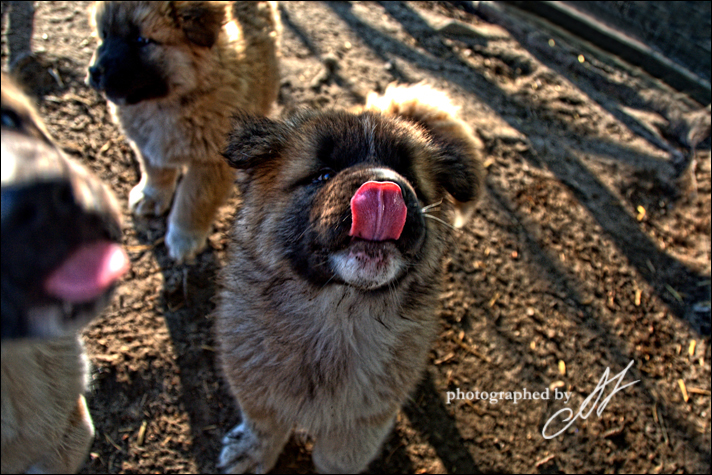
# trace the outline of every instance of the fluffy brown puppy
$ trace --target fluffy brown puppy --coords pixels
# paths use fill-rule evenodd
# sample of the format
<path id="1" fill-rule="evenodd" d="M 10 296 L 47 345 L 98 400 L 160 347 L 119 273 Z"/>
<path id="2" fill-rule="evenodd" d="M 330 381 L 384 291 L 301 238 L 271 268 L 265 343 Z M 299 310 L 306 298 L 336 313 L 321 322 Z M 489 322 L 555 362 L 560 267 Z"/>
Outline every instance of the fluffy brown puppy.
<path id="1" fill-rule="evenodd" d="M 442 257 L 448 243 L 453 207 L 462 219 L 469 213 L 482 185 L 479 144 L 444 94 L 425 85 L 389 87 L 383 96 L 371 95 L 365 107 L 353 113 L 342 111 L 300 112 L 284 121 L 240 118 L 224 153 L 229 163 L 245 173 L 240 181 L 243 203 L 237 212 L 227 264 L 221 272 L 216 315 L 216 336 L 222 368 L 242 411 L 242 422 L 226 434 L 217 466 L 228 472 L 269 472 L 296 424 L 315 437 L 313 459 L 320 472 L 359 472 L 376 456 L 399 408 L 419 381 L 438 327 L 436 308 L 442 272 Z"/>
<path id="2" fill-rule="evenodd" d="M 217 210 L 229 195 L 234 175 L 220 155 L 230 126 L 230 118 L 236 109 L 260 115 L 267 114 L 277 95 L 278 82 L 277 51 L 281 27 L 274 2 L 96 2 L 91 18 L 100 42 L 89 69 L 88 82 L 107 97 L 113 115 L 132 145 L 141 166 L 141 180 L 129 194 L 129 206 L 136 215 L 160 215 L 169 209 L 181 170 L 187 168 L 177 190 L 169 217 L 165 241 L 171 257 L 179 262 L 191 258 L 203 249 Z"/>
<path id="3" fill-rule="evenodd" d="M 3 74 L 2 79 L 2 211 L 1 227 L 2 349 L 1 370 L 2 386 L 1 463 L 2 473 L 69 473 L 77 471 L 84 459 L 93 439 L 93 427 L 84 398 L 88 378 L 86 357 L 75 330 L 95 316 L 107 301 L 114 284 L 128 268 L 128 258 L 118 243 L 121 239 L 119 207 L 113 195 L 90 173 L 64 156 L 51 140 L 28 101 Z"/>

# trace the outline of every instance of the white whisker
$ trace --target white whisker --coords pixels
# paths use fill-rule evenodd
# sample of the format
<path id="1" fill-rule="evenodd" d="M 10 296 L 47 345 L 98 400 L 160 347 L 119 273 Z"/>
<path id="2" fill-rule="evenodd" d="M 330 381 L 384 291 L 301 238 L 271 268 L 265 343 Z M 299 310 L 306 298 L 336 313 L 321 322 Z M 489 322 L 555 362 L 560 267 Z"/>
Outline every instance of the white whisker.
<path id="1" fill-rule="evenodd" d="M 432 219 L 458 232 L 461 231 L 450 224 L 446 222 L 441 219 L 431 215 L 423 213 L 424 217 Z"/>
<path id="2" fill-rule="evenodd" d="M 324 289 L 329 282 L 336 276 L 336 274 L 332 274 L 332 275 L 323 285 L 320 289 L 320 291 Z"/>
<path id="3" fill-rule="evenodd" d="M 431 204 L 426 206 L 421 209 L 421 213 L 425 214 L 428 211 L 432 209 L 441 205 L 443 200 L 441 199 L 439 202 Z"/>

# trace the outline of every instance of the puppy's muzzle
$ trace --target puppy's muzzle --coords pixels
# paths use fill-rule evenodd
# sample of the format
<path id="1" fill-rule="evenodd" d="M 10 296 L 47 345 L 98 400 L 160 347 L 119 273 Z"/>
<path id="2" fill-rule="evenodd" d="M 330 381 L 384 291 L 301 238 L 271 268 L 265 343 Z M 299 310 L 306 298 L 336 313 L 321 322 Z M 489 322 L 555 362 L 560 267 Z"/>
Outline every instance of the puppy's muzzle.
<path id="1" fill-rule="evenodd" d="M 397 240 L 401 234 L 406 221 L 407 213 L 407 208 L 403 199 L 401 188 L 398 184 L 388 181 L 368 181 L 359 187 L 351 199 L 350 204 L 352 219 L 352 225 L 348 235 L 372 241 L 382 241 L 390 239 Z"/>
<path id="2" fill-rule="evenodd" d="M 102 79 L 104 74 L 103 66 L 98 65 L 94 65 L 89 68 L 89 72 L 85 82 L 88 85 L 97 90 L 101 90 Z"/>
<path id="3" fill-rule="evenodd" d="M 50 142 L 12 130 L 2 130 L 1 248 L 2 268 L 2 339 L 54 335 L 59 326 L 95 314 L 102 302 L 106 302 L 113 286 L 128 269 L 128 257 L 121 247 L 120 209 L 114 197 L 102 183 L 81 166 L 68 159 Z"/>
<path id="4" fill-rule="evenodd" d="M 402 176 L 391 169 L 367 165 L 357 167 L 345 174 L 335 185 L 348 191 L 350 198 L 350 215 L 343 221 L 348 227 L 343 231 L 348 233 L 349 240 L 341 241 L 346 244 L 355 240 L 362 240 L 374 242 L 392 241 L 396 243 L 402 252 L 408 254 L 417 250 L 422 243 L 425 228 L 417 196 L 411 184 Z"/>

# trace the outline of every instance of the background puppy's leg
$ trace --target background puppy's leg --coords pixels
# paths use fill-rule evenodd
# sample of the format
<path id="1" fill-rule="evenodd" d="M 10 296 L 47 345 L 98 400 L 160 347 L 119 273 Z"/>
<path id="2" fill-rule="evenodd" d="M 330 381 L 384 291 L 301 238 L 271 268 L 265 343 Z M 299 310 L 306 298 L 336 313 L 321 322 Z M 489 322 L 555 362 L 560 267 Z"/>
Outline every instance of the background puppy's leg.
<path id="1" fill-rule="evenodd" d="M 318 473 L 357 473 L 366 469 L 369 462 L 376 457 L 383 441 L 393 426 L 395 413 L 379 424 L 361 424 L 348 429 L 344 428 L 336 432 L 319 434 L 316 439 L 313 451 L 313 460 Z"/>
<path id="2" fill-rule="evenodd" d="M 278 458 L 291 433 L 291 426 L 280 422 L 270 413 L 259 419 L 251 418 L 242 410 L 243 421 L 228 432 L 223 439 L 223 447 L 219 457 L 217 467 L 224 473 L 266 473 L 272 469 Z"/>
<path id="3" fill-rule="evenodd" d="M 162 215 L 170 206 L 179 172 L 179 168 L 171 168 L 155 167 L 146 162 L 137 150 L 137 156 L 140 164 L 141 172 L 141 177 L 140 181 L 131 191 L 129 195 L 129 208 L 135 215 L 142 216 Z"/>
<path id="4" fill-rule="evenodd" d="M 94 438 L 94 429 L 84 396 L 79 396 L 75 408 L 69 415 L 66 430 L 57 444 L 59 450 L 52 451 L 50 456 L 29 468 L 28 473 L 76 473 L 84 461 Z"/>
<path id="5" fill-rule="evenodd" d="M 218 208 L 226 201 L 231 191 L 234 178 L 234 171 L 225 163 L 221 161 L 213 163 L 196 163 L 191 165 L 178 187 L 175 201 L 168 222 L 168 230 L 166 236 L 166 243 L 171 257 L 179 262 L 194 257 L 203 247 Z"/>

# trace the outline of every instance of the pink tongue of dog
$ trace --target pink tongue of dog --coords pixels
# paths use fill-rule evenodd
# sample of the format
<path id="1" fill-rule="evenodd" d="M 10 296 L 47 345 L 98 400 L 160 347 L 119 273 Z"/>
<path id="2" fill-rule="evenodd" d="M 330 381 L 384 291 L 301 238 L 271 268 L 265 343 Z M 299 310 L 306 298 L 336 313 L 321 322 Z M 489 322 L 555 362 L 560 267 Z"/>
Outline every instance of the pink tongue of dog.
<path id="1" fill-rule="evenodd" d="M 49 294 L 69 302 L 78 303 L 91 301 L 108 289 L 110 285 L 123 275 L 129 269 L 129 262 L 128 257 L 120 245 L 107 241 L 99 241 L 79 248 L 57 269 L 53 271 L 44 283 L 44 288 Z"/>
<path id="2" fill-rule="evenodd" d="M 401 188 L 395 183 L 370 181 L 363 184 L 356 192 L 351 200 L 352 227 L 348 235 L 372 241 L 396 240 L 400 237 L 406 220 L 407 208 L 402 197 Z"/>

